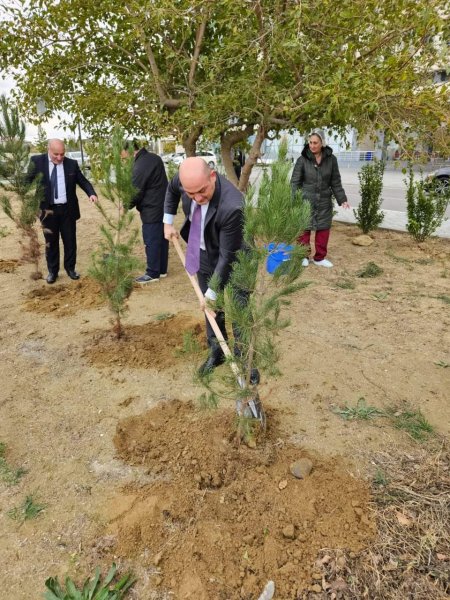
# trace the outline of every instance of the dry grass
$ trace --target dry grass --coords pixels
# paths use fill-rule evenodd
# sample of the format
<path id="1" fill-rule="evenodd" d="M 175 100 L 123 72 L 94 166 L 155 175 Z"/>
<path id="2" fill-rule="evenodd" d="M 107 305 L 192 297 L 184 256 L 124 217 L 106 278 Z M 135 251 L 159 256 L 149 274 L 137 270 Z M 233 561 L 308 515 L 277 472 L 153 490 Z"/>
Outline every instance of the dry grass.
<path id="1" fill-rule="evenodd" d="M 372 459 L 376 475 L 373 485 L 373 504 L 379 533 L 371 546 L 357 556 L 340 551 L 326 550 L 317 562 L 317 567 L 322 573 L 322 593 L 308 594 L 305 598 L 389 600 L 442 600 L 450 596 L 450 452 L 444 445 L 432 452 L 424 448 L 411 454 L 390 452 L 380 453 Z"/>

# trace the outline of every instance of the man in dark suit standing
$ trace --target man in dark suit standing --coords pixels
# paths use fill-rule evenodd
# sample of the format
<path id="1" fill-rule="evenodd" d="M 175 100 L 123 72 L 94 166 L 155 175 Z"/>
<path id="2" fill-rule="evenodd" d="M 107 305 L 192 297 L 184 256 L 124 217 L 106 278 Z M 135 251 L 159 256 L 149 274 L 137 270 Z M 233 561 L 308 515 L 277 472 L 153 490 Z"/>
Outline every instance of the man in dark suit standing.
<path id="1" fill-rule="evenodd" d="M 221 288 L 228 282 L 236 252 L 243 247 L 243 205 L 244 201 L 242 193 L 224 177 L 211 170 L 203 159 L 196 157 L 184 159 L 180 166 L 179 173 L 170 181 L 167 189 L 164 210 L 164 233 L 167 240 L 174 236 L 180 237 L 173 224 L 181 196 L 185 221 L 179 233 L 188 244 L 186 256 L 186 269 L 192 274 L 197 273 L 198 282 L 205 297 L 202 307 L 204 311 L 206 300 L 215 301 L 217 294 L 207 286 L 212 274 L 217 275 Z M 201 373 L 211 370 L 224 362 L 224 355 L 209 323 L 206 318 L 207 337 L 210 353 L 207 360 L 200 369 Z M 215 318 L 226 340 L 227 338 L 224 314 L 220 311 Z M 198 251 L 191 256 L 190 247 L 193 236 L 198 240 Z M 198 226 L 198 233 L 193 232 Z"/>
<path id="2" fill-rule="evenodd" d="M 47 283 L 53 284 L 58 276 L 60 265 L 60 258 L 59 237 L 61 236 L 64 248 L 64 267 L 69 277 L 74 280 L 79 279 L 79 274 L 75 271 L 77 250 L 76 235 L 76 222 L 80 217 L 78 199 L 76 195 L 76 185 L 80 186 L 92 202 L 97 202 L 97 196 L 93 187 L 82 173 L 76 160 L 65 158 L 65 146 L 62 140 L 56 139 L 50 139 L 48 145 L 48 153 L 32 156 L 27 173 L 27 180 L 30 184 L 35 178 L 40 177 L 40 186 L 42 195 L 40 219 L 43 227 L 46 244 L 46 257 L 48 269 Z"/>
<path id="3" fill-rule="evenodd" d="M 165 194 L 168 182 L 163 161 L 157 154 L 147 151 L 144 147 L 140 148 L 138 142 L 134 141 L 125 143 L 124 155 L 128 155 L 129 149 L 134 151 L 134 160 L 132 180 L 134 187 L 138 190 L 131 203 L 130 208 L 136 207 L 142 220 L 142 233 L 146 252 L 147 266 L 145 274 L 136 278 L 136 283 L 145 284 L 155 282 L 167 276 L 169 243 L 164 237 L 163 215 Z"/>

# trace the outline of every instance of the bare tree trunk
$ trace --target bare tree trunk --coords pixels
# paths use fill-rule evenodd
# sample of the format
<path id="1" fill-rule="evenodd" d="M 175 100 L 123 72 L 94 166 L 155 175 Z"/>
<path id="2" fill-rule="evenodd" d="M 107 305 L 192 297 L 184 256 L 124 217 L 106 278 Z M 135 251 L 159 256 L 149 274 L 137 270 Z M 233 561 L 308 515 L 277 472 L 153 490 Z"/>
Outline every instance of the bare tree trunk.
<path id="1" fill-rule="evenodd" d="M 248 125 L 243 129 L 228 131 L 221 134 L 221 155 L 227 178 L 237 187 L 239 187 L 239 182 L 234 169 L 232 153 L 233 147 L 238 143 L 246 140 L 254 131 L 254 125 Z"/>
<path id="2" fill-rule="evenodd" d="M 239 189 L 245 192 L 248 186 L 251 172 L 257 160 L 261 155 L 261 147 L 263 142 L 265 138 L 265 127 L 262 123 L 258 128 L 256 136 L 249 154 L 247 159 L 242 169 L 241 176 L 239 183 Z"/>
<path id="3" fill-rule="evenodd" d="M 202 132 L 202 127 L 195 127 L 192 129 L 184 133 L 182 139 L 182 144 L 185 149 L 187 157 L 195 156 L 197 142 Z"/>

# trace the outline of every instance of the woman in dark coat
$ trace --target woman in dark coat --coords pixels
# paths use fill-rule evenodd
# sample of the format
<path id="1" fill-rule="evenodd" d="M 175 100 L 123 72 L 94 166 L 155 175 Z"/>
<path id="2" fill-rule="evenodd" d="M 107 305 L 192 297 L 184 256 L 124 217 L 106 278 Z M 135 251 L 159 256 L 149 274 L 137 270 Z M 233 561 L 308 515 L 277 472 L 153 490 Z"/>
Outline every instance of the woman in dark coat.
<path id="1" fill-rule="evenodd" d="M 339 205 L 345 208 L 350 208 L 342 185 L 336 157 L 334 156 L 331 148 L 325 144 L 324 133 L 320 130 L 315 130 L 310 134 L 309 139 L 295 165 L 291 179 L 291 184 L 293 195 L 301 188 L 303 199 L 309 202 L 311 207 L 311 219 L 309 228 L 297 239 L 299 243 L 309 247 L 311 230 L 315 230 L 315 253 L 313 259 L 314 264 L 325 267 L 332 267 L 333 265 L 326 257 L 333 212 L 332 195 L 333 193 Z M 310 260 L 306 257 L 303 261 L 303 266 L 307 266 Z"/>

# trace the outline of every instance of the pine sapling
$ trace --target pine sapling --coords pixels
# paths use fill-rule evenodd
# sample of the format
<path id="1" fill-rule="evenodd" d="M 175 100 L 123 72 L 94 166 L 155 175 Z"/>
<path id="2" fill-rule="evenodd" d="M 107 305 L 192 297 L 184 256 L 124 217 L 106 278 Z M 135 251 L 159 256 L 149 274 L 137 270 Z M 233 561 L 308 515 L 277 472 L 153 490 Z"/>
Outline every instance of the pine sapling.
<path id="1" fill-rule="evenodd" d="M 364 234 L 376 229 L 382 222 L 384 218 L 384 214 L 380 209 L 382 201 L 383 174 L 385 166 L 384 162 L 375 162 L 364 165 L 358 175 L 360 186 L 360 191 L 361 201 L 357 209 L 353 211 L 356 218 L 357 225 L 360 227 Z"/>
<path id="2" fill-rule="evenodd" d="M 35 280 L 42 278 L 39 266 L 41 253 L 36 224 L 38 220 L 40 202 L 42 193 L 38 177 L 30 185 L 27 181 L 26 171 L 29 160 L 29 148 L 25 141 L 25 124 L 21 119 L 17 107 L 13 106 L 5 96 L 0 96 L 0 187 L 5 193 L 0 194 L 0 204 L 4 212 L 15 224 L 21 234 L 20 244 L 21 248 L 21 262 L 33 264 L 34 269 L 30 277 Z"/>
<path id="3" fill-rule="evenodd" d="M 227 376 L 220 381 L 220 388 L 214 385 L 215 372 L 202 380 L 209 392 L 202 397 L 213 405 L 217 403 L 218 396 L 235 397 L 238 415 L 238 433 L 248 441 L 252 429 L 249 424 L 248 402 L 256 395 L 251 385 L 252 369 L 257 368 L 262 375 L 274 376 L 279 373 L 277 366 L 279 355 L 277 344 L 277 334 L 290 323 L 282 311 L 289 303 L 288 297 L 309 284 L 298 280 L 303 270 L 301 262 L 305 255 L 305 248 L 295 242 L 309 224 L 310 212 L 309 203 L 303 201 L 300 191 L 292 198 L 290 182 L 290 163 L 286 160 L 287 144 L 282 142 L 277 162 L 272 165 L 270 174 L 265 171 L 257 197 L 251 191 L 247 194 L 244 210 L 244 234 L 246 249 L 239 252 L 228 285 L 218 296 L 217 307 L 223 309 L 228 323 L 233 323 L 234 336 L 232 350 L 245 384 L 244 389 L 234 376 Z M 267 273 L 266 263 L 270 254 L 277 251 L 277 245 L 282 243 L 291 246 L 290 259 L 281 263 L 272 276 Z M 270 243 L 276 244 L 273 250 L 268 249 Z M 217 287 L 212 279 L 208 285 Z"/>
<path id="4" fill-rule="evenodd" d="M 140 260 L 132 254 L 138 239 L 138 230 L 131 226 L 134 215 L 127 210 L 136 191 L 132 184 L 132 158 L 121 158 L 124 140 L 121 130 L 117 129 L 113 133 L 110 143 L 100 143 L 97 151 L 98 162 L 92 164 L 95 177 L 100 183 L 103 196 L 109 201 L 109 207 L 100 202 L 96 205 L 104 220 L 100 228 L 102 237 L 98 249 L 92 256 L 92 265 L 88 273 L 99 283 L 113 315 L 113 332 L 118 340 L 123 336 L 122 318 L 128 309 L 127 302 L 133 290 L 135 272 L 140 266 Z"/>

